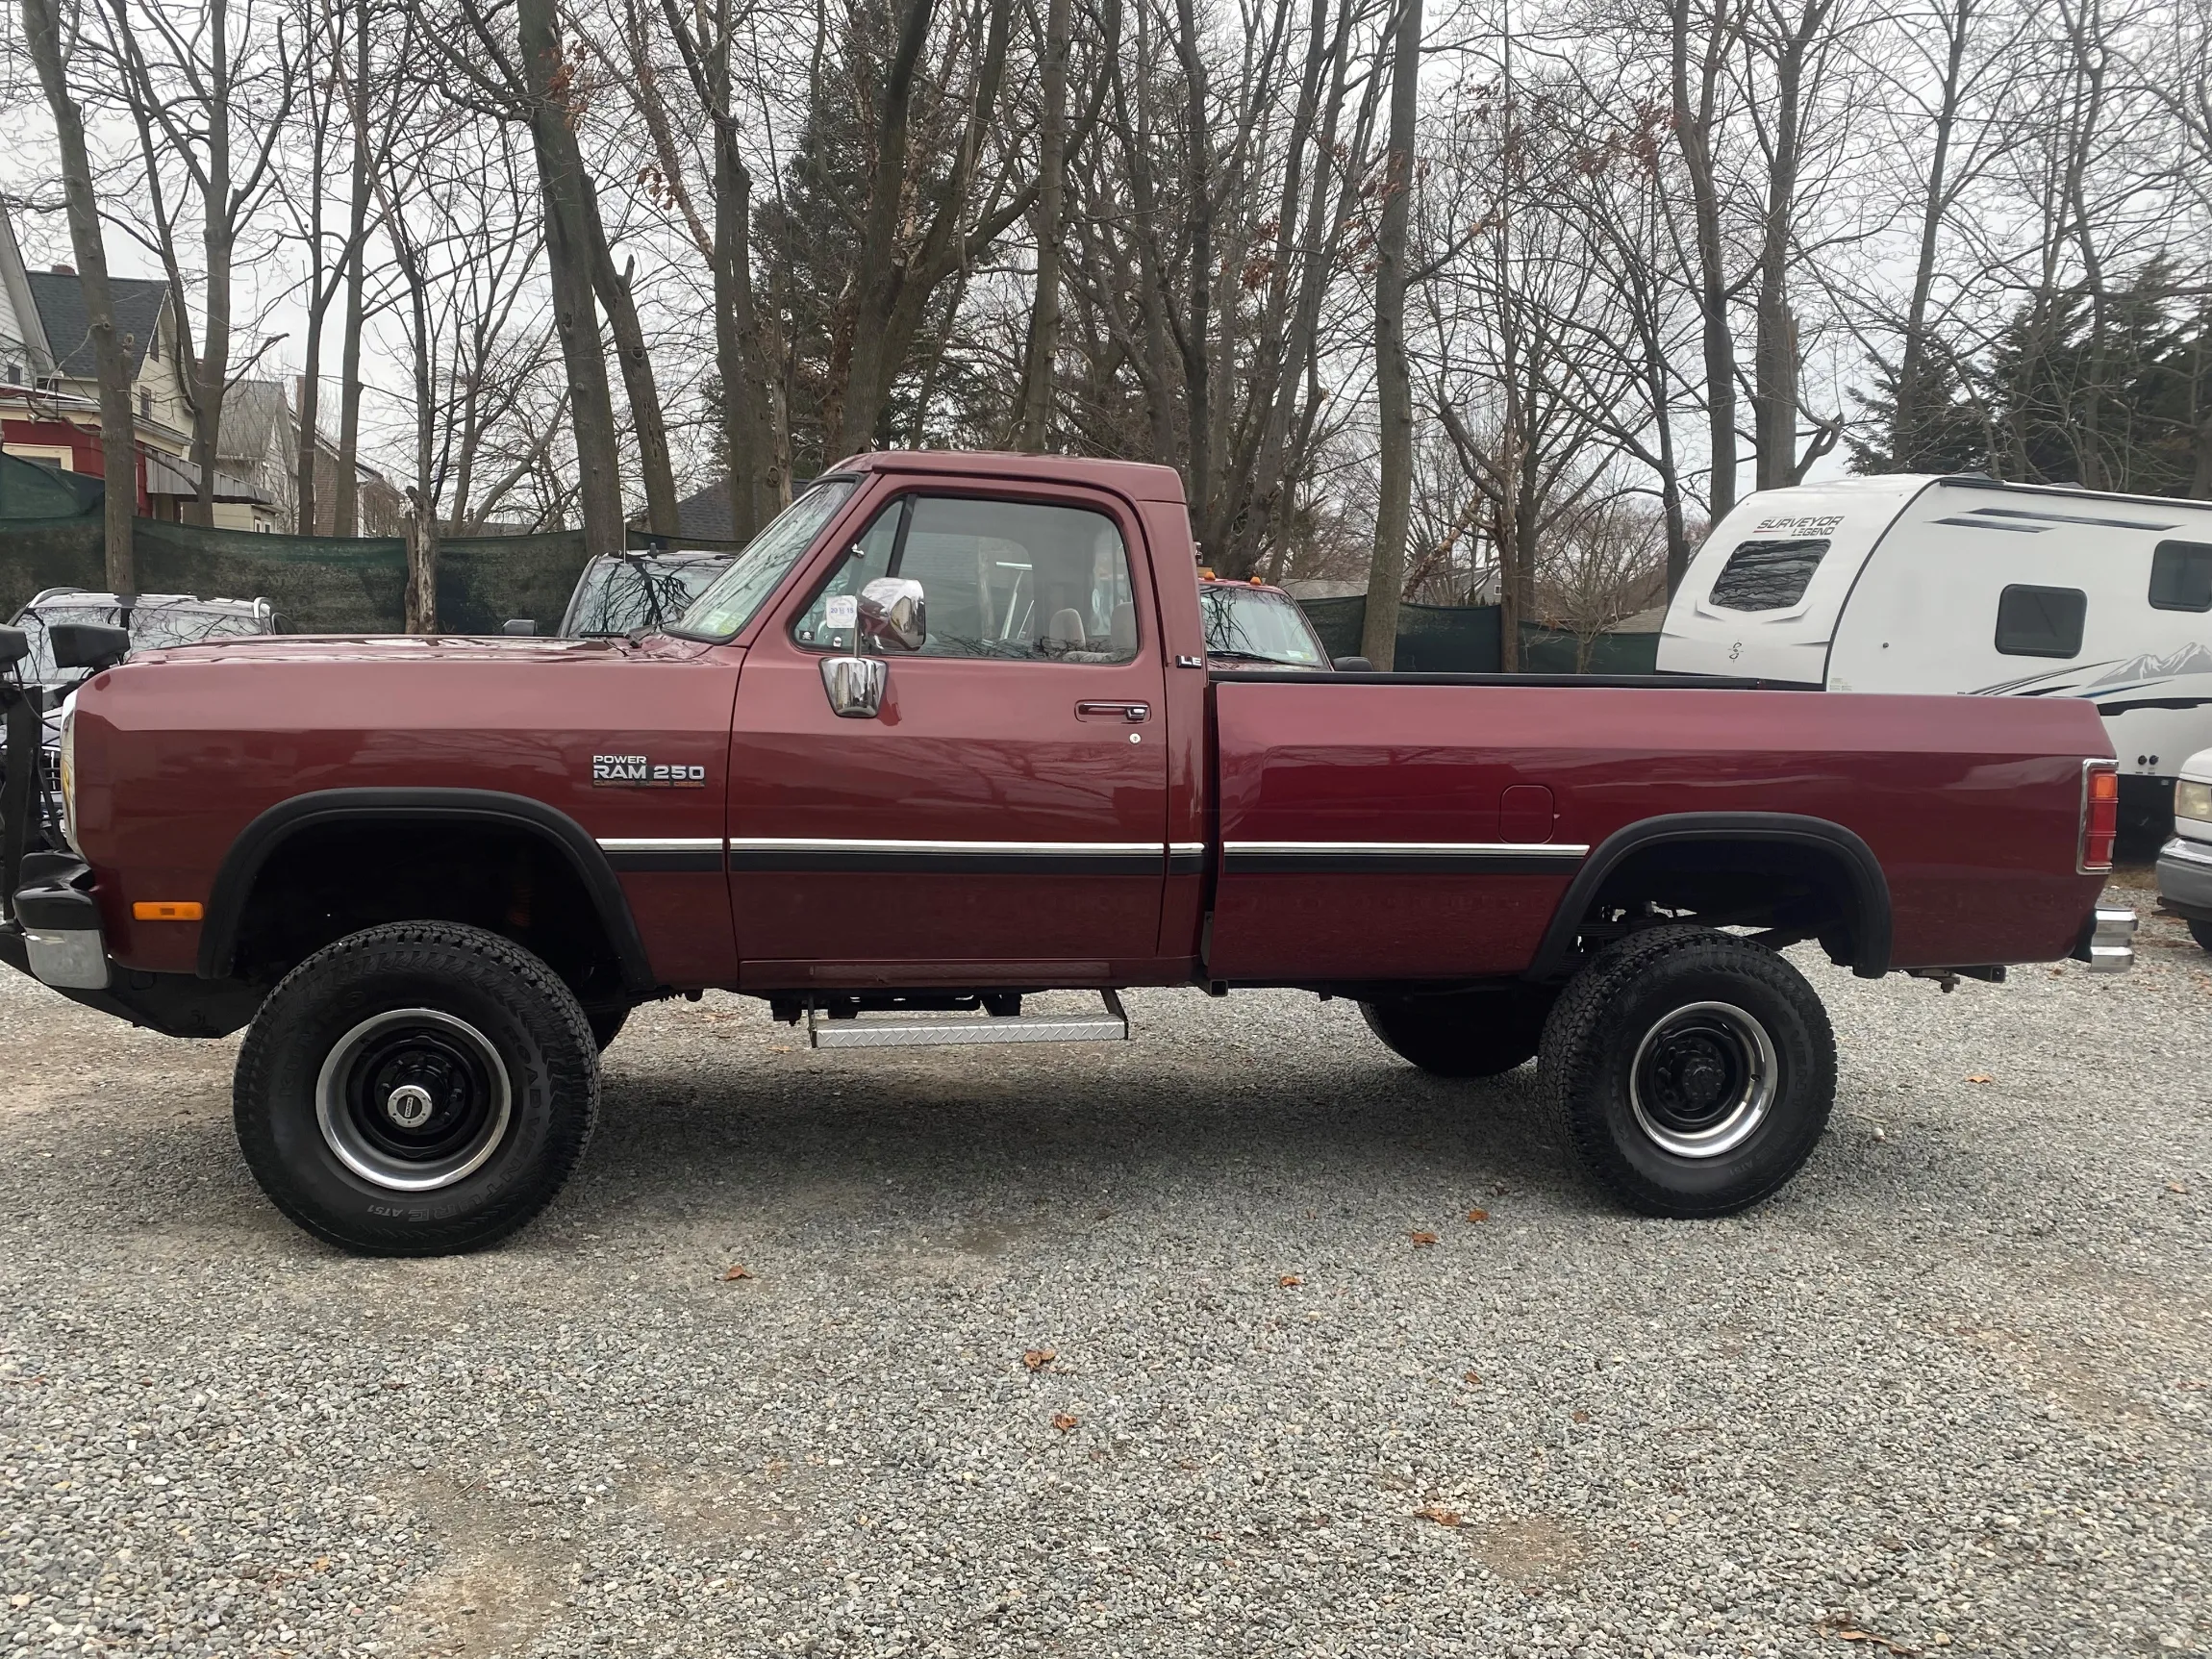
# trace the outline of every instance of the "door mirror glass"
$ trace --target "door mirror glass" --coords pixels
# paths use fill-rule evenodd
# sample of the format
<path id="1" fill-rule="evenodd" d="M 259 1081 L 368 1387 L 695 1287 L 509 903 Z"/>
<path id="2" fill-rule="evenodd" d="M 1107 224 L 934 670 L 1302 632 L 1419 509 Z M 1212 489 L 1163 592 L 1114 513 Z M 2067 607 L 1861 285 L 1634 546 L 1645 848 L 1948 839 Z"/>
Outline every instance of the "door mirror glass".
<path id="1" fill-rule="evenodd" d="M 888 666 L 884 659 L 872 657 L 832 656 L 821 659 L 820 671 L 826 694 L 834 714 L 841 717 L 872 718 L 878 715 L 888 684 Z"/>
<path id="2" fill-rule="evenodd" d="M 921 650 L 927 639 L 924 591 L 920 582 L 908 578 L 883 577 L 868 581 L 858 599 L 858 627 L 867 639 L 882 647 L 913 652 Z"/>

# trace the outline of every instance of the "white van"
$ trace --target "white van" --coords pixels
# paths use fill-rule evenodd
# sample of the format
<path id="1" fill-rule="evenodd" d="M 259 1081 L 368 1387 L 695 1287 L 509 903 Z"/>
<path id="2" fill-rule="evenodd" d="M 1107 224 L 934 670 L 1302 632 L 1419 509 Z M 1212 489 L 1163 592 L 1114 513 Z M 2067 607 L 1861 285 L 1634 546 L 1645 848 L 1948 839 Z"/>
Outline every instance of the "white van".
<path id="1" fill-rule="evenodd" d="M 1705 540 L 1670 605 L 1656 657 L 1660 671 L 1748 675 L 1827 691 L 2084 697 L 2099 708 L 2121 764 L 2125 816 L 2145 825 L 2165 823 L 2172 781 L 2186 756 L 2212 745 L 2212 503 L 1998 483 L 1985 477 L 1885 475 L 1759 491 L 1737 505 Z"/>

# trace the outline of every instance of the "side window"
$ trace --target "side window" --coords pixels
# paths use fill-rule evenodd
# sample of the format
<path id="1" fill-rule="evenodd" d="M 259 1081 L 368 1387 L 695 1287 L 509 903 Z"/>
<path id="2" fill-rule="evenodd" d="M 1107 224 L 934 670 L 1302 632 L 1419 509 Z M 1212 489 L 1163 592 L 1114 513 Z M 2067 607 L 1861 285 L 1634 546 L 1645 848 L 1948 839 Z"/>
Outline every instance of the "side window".
<path id="1" fill-rule="evenodd" d="M 792 630 L 797 643 L 818 649 L 855 649 L 858 636 L 851 608 L 838 601 L 858 595 L 868 581 L 887 574 L 916 580 L 923 588 L 928 632 L 920 656 L 1114 664 L 1135 660 L 1139 634 L 1126 549 L 1112 518 L 1089 510 L 1030 503 L 917 494 L 887 507 L 847 553 Z"/>
<path id="2" fill-rule="evenodd" d="M 2160 541 L 2153 552 L 2148 602 L 2156 609 L 2203 613 L 2212 610 L 2212 544 L 2174 540 Z"/>
<path id="3" fill-rule="evenodd" d="M 1750 540 L 1737 545 L 1715 581 L 1708 601 L 1716 607 L 1749 612 L 1785 609 L 1799 602 L 1830 543 L 1826 539 Z"/>
<path id="4" fill-rule="evenodd" d="M 1996 630 L 1996 649 L 2001 654 L 2070 659 L 2081 651 L 2087 599 L 2083 591 L 2012 584 L 2001 590 Z"/>

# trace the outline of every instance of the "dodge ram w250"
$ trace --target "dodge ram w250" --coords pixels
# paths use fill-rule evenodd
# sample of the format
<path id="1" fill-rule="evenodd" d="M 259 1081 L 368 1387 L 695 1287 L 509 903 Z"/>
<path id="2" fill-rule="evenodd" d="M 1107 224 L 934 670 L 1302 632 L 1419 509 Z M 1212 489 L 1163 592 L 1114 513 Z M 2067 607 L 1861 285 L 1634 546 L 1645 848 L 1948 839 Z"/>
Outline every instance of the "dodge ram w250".
<path id="1" fill-rule="evenodd" d="M 1739 681 L 1340 673 L 1209 640 L 1179 478 L 1159 466 L 1024 457 L 873 454 L 817 479 L 667 631 L 612 640 L 277 638 L 132 654 L 113 631 L 82 626 L 57 648 L 93 672 L 66 717 L 54 851 L 21 850 L 40 800 L 12 763 L 0 957 L 75 1000 L 183 1038 L 246 1031 L 236 1068 L 235 1119 L 244 1156 L 269 1197 L 300 1226 L 358 1251 L 435 1254 L 500 1239 L 545 1206 L 584 1150 L 599 1099 L 599 1054 L 641 1002 L 716 987 L 761 997 L 820 1046 L 1123 1039 L 1121 989 L 1289 987 L 1357 999 L 1380 1042 L 1435 1074 L 1479 1078 L 1541 1057 L 1540 1082 L 1573 1159 L 1621 1203 L 1684 1218 L 1738 1211 L 1787 1182 L 1822 1134 L 1836 1080 L 1823 1007 L 1781 948 L 1807 941 L 1857 973 L 2001 978 L 2004 965 L 2065 958 L 2125 968 L 2133 915 L 2098 908 L 2115 826 L 2114 762 L 2095 710 L 2077 700 L 1804 694 Z M 1097 992 L 1096 1014 L 1041 1017 L 1022 997 L 1048 989 Z"/>

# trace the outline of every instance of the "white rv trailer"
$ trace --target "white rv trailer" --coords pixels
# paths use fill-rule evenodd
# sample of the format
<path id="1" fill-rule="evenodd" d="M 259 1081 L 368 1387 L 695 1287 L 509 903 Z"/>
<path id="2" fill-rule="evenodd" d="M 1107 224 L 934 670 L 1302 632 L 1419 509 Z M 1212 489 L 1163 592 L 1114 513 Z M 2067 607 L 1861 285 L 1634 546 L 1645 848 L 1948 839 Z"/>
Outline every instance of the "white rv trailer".
<path id="1" fill-rule="evenodd" d="M 1984 477 L 1887 475 L 1758 491 L 1731 510 L 1704 542 L 1670 606 L 1657 652 L 1658 669 L 1754 676 L 1837 691 L 2073 696 L 2096 703 L 2120 760 L 2127 816 L 2146 824 L 2163 821 L 2181 762 L 2212 744 L 2212 503 L 1998 483 Z"/>

